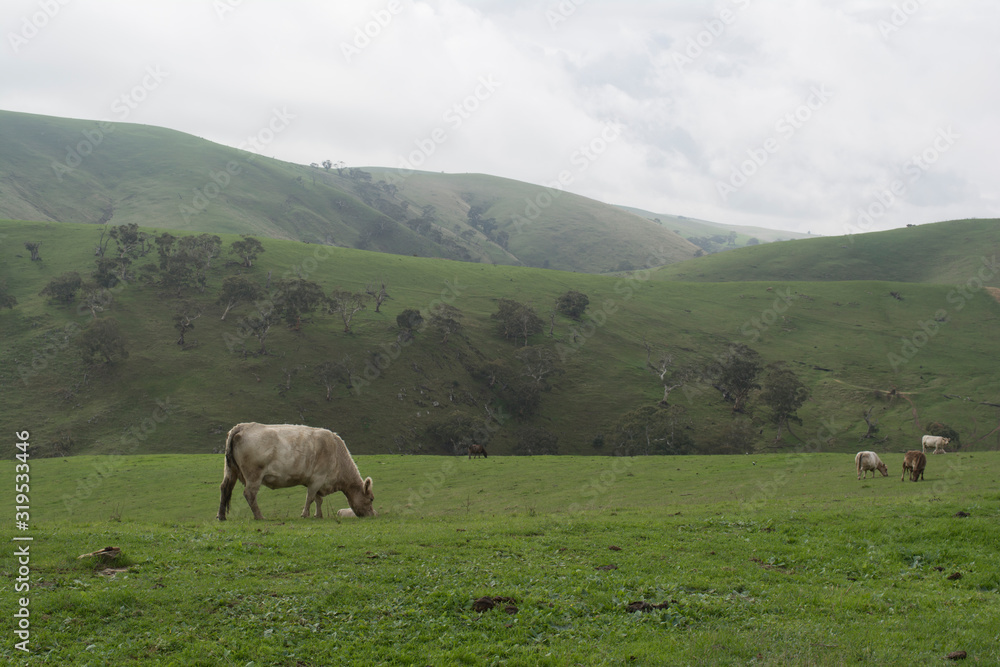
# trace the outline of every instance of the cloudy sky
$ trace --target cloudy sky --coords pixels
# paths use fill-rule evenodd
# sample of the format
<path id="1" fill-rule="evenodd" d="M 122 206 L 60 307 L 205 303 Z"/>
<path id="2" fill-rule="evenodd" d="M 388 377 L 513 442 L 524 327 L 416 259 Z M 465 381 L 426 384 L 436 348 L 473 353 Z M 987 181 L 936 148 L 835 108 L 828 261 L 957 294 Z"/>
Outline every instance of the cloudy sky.
<path id="1" fill-rule="evenodd" d="M 6 0 L 0 8 L 2 78 L 0 108 L 48 115 L 156 124 L 296 163 L 342 161 L 349 166 L 397 166 L 447 172 L 480 172 L 559 187 L 606 202 L 729 223 L 834 235 L 969 217 L 1000 217 L 999 103 L 1000 3 L 989 0 L 831 0 L 686 2 L 655 0 L 483 0 L 284 1 L 244 0 Z"/>

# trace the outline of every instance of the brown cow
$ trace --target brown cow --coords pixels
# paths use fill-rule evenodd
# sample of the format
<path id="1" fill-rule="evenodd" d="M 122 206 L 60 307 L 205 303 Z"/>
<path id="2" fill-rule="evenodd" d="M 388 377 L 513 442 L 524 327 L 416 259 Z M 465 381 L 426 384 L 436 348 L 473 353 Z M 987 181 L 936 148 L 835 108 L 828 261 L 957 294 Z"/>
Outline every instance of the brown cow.
<path id="1" fill-rule="evenodd" d="M 469 459 L 474 458 L 478 458 L 480 454 L 485 458 L 489 458 L 483 445 L 479 444 L 471 444 L 468 449 Z"/>
<path id="2" fill-rule="evenodd" d="M 352 510 L 359 517 L 374 516 L 372 482 L 370 477 L 363 480 L 343 440 L 336 434 L 326 429 L 297 425 L 267 425 L 255 423 L 241 423 L 231 428 L 226 441 L 224 478 L 220 487 L 221 496 L 218 520 L 225 520 L 237 479 L 245 484 L 244 495 L 256 519 L 263 519 L 255 497 L 261 484 L 273 489 L 302 485 L 308 487 L 307 499 L 301 517 L 309 517 L 311 503 L 316 502 L 316 518 L 322 518 L 321 504 L 324 496 L 340 491 L 344 493 Z"/>
<path id="3" fill-rule="evenodd" d="M 911 481 L 917 481 L 919 476 L 922 481 L 927 459 L 925 454 L 920 451 L 913 450 L 906 452 L 904 457 L 903 470 L 901 478 L 903 482 L 907 471 L 909 471 L 911 476 Z"/>

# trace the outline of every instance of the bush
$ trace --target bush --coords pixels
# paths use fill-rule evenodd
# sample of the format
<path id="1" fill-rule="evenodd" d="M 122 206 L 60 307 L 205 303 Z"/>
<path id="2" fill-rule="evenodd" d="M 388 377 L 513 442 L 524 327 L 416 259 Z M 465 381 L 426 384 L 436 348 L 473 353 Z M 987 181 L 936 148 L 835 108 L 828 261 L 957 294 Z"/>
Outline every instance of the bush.
<path id="1" fill-rule="evenodd" d="M 556 309 L 561 313 L 572 319 L 579 321 L 582 317 L 589 303 L 589 298 L 584 294 L 575 290 L 571 290 L 557 298 Z"/>

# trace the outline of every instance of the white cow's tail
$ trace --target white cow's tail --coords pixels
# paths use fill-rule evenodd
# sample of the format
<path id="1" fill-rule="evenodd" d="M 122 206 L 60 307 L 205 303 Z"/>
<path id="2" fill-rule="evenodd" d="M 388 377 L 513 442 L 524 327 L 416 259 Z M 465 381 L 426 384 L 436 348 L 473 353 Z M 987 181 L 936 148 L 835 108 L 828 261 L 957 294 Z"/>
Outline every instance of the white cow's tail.
<path id="1" fill-rule="evenodd" d="M 234 448 L 240 440 L 239 436 L 245 425 L 238 424 L 228 433 L 225 450 L 225 456 L 224 477 L 220 487 L 221 494 L 219 511 L 217 516 L 218 520 L 225 520 L 231 504 L 232 493 L 236 483 L 240 476 L 239 467 L 234 456 Z"/>

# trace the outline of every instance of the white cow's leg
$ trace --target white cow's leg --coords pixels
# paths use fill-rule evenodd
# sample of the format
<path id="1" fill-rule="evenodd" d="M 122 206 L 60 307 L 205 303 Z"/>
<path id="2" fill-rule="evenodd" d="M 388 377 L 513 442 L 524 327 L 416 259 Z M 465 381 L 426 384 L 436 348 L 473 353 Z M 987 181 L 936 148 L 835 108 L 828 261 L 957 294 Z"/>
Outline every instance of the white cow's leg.
<path id="1" fill-rule="evenodd" d="M 305 505 L 301 515 L 301 517 L 306 518 L 310 517 L 310 508 L 312 504 L 316 499 L 318 508 L 319 501 L 316 497 L 316 492 L 311 488 L 307 488 L 307 497 Z"/>
<path id="2" fill-rule="evenodd" d="M 323 517 L 321 508 L 323 500 L 323 496 L 317 492 L 315 501 L 316 503 L 316 518 L 321 518 Z"/>
<path id="3" fill-rule="evenodd" d="M 244 495 L 251 509 L 256 520 L 263 520 L 263 517 L 256 500 L 257 493 L 260 487 L 260 480 L 252 480 L 248 479 L 244 489 Z"/>

